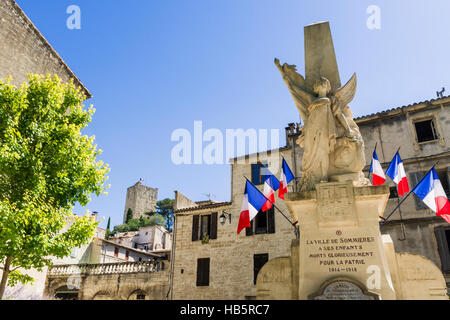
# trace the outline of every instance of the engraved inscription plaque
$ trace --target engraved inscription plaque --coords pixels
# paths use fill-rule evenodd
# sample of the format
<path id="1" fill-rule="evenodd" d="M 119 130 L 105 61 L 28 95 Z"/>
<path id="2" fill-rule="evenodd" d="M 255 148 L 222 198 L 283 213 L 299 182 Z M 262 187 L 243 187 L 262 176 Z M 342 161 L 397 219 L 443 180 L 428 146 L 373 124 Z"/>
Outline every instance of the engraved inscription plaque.
<path id="1" fill-rule="evenodd" d="M 354 280 L 343 278 L 339 278 L 331 281 L 328 281 L 323 284 L 318 292 L 309 296 L 309 300 L 379 300 L 379 296 L 376 294 L 367 291 L 367 290 L 363 285 L 358 282 Z"/>
<path id="2" fill-rule="evenodd" d="M 318 224 L 324 227 L 330 226 L 329 227 L 341 225 L 350 225 L 354 226 L 357 224 L 354 206 L 355 205 L 354 201 L 353 186 L 351 182 L 349 183 L 329 183 L 316 185 L 318 208 Z"/>

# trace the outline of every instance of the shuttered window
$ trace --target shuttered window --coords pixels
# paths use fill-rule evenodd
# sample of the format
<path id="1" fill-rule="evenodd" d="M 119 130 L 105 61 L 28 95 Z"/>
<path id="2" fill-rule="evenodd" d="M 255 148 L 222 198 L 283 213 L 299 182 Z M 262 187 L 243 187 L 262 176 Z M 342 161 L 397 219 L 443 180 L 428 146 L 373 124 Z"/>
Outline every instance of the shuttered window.
<path id="1" fill-rule="evenodd" d="M 192 231 L 192 241 L 196 241 L 199 240 L 199 220 L 200 216 L 199 215 L 195 215 L 193 216 Z"/>
<path id="2" fill-rule="evenodd" d="M 201 240 L 206 234 L 211 239 L 217 239 L 217 233 L 218 215 L 217 211 L 209 215 L 193 215 L 192 234 L 192 241 L 196 241 Z"/>
<path id="3" fill-rule="evenodd" d="M 266 176 L 265 174 L 267 170 L 263 170 L 267 168 L 268 168 L 268 163 L 259 163 L 255 164 L 252 164 L 252 173 L 251 175 L 252 179 L 252 183 L 256 185 L 259 185 L 264 183 Z"/>
<path id="4" fill-rule="evenodd" d="M 211 214 L 210 225 L 210 239 L 217 239 L 217 230 L 218 214 L 219 213 L 215 212 Z"/>
<path id="5" fill-rule="evenodd" d="M 269 255 L 267 254 L 255 254 L 254 257 L 254 284 L 256 284 L 257 277 L 259 272 L 261 269 L 269 259 Z"/>
<path id="6" fill-rule="evenodd" d="M 197 278 L 196 285 L 199 286 L 209 286 L 210 263 L 210 258 L 202 258 L 197 260 Z"/>
<path id="7" fill-rule="evenodd" d="M 441 261 L 442 271 L 447 273 L 450 272 L 450 228 L 446 227 L 439 227 L 435 229 L 435 231 L 436 241 L 438 245 L 438 249 Z"/>
<path id="8" fill-rule="evenodd" d="M 246 228 L 246 236 L 250 236 L 256 234 L 262 234 L 275 233 L 275 222 L 274 207 L 265 212 L 260 211 L 256 216 L 251 222 L 251 226 L 248 228 Z"/>

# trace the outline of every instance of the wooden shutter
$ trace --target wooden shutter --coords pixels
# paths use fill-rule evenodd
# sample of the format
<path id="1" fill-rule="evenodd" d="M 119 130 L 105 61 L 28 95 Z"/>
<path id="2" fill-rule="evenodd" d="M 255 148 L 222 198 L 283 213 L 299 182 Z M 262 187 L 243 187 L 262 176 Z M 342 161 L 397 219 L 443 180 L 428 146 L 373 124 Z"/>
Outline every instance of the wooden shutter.
<path id="1" fill-rule="evenodd" d="M 217 239 L 217 222 L 218 214 L 219 213 L 215 212 L 211 214 L 210 224 L 210 239 Z"/>
<path id="2" fill-rule="evenodd" d="M 268 233 L 275 233 L 275 219 L 274 208 L 272 205 L 272 208 L 267 212 L 268 216 Z"/>
<path id="3" fill-rule="evenodd" d="M 260 184 L 260 164 L 252 164 L 251 167 L 251 175 L 252 183 L 257 185 Z"/>
<path id="4" fill-rule="evenodd" d="M 420 181 L 423 178 L 424 174 L 423 172 L 414 172 L 410 174 L 411 181 L 410 184 L 410 190 L 412 190 Z M 416 210 L 422 210 L 428 208 L 418 196 L 414 194 L 415 204 Z"/>
<path id="5" fill-rule="evenodd" d="M 449 247 L 450 229 L 442 228 L 443 227 L 439 227 L 435 229 L 435 231 L 436 241 L 438 245 L 438 251 L 440 256 L 442 268 L 443 273 L 444 272 L 450 272 L 450 249 Z"/>
<path id="6" fill-rule="evenodd" d="M 265 264 L 269 259 L 269 255 L 267 254 L 255 254 L 254 257 L 254 284 L 256 284 L 257 276 L 260 270 Z"/>
<path id="7" fill-rule="evenodd" d="M 196 241 L 199 240 L 199 215 L 195 215 L 193 216 L 192 233 L 192 241 Z"/>
<path id="8" fill-rule="evenodd" d="M 246 228 L 246 236 L 250 236 L 253 235 L 253 230 L 254 220 L 252 220 L 250 224 L 250 227 Z"/>
<path id="9" fill-rule="evenodd" d="M 199 286 L 209 286 L 209 282 L 210 264 L 210 259 L 208 258 L 197 259 L 197 278 L 196 285 Z"/>

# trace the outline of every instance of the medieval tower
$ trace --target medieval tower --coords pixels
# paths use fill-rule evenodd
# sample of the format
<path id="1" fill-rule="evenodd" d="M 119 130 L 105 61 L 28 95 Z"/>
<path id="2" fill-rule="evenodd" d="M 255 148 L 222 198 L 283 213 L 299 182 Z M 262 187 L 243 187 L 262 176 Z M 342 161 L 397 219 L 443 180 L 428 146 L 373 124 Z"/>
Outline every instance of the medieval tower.
<path id="1" fill-rule="evenodd" d="M 146 213 L 152 212 L 156 212 L 156 205 L 158 193 L 158 189 L 149 187 L 143 185 L 141 180 L 134 185 L 128 188 L 127 191 L 125 207 L 124 212 L 124 218 L 123 220 L 125 224 L 127 220 L 127 214 L 130 208 L 132 211 L 132 215 L 133 219 L 138 219 Z"/>

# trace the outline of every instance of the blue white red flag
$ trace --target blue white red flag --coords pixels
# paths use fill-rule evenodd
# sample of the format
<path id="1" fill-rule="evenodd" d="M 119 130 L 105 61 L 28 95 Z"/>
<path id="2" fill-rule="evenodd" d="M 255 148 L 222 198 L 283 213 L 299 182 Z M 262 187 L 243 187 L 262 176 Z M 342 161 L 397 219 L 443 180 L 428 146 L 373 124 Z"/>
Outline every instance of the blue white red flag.
<path id="1" fill-rule="evenodd" d="M 450 223 L 450 204 L 436 171 L 434 166 L 428 173 L 421 181 L 412 191 L 414 193 L 432 210 L 436 213 L 436 215 L 441 217 L 449 223 Z"/>
<path id="2" fill-rule="evenodd" d="M 247 180 L 246 183 L 245 191 L 241 209 L 240 217 L 238 225 L 237 233 L 239 234 L 242 230 L 242 229 L 250 227 L 250 222 L 255 218 L 257 214 L 263 207 L 267 200 L 263 194 Z"/>
<path id="3" fill-rule="evenodd" d="M 270 209 L 275 201 L 275 192 L 279 189 L 280 185 L 280 183 L 278 179 L 268 170 L 266 171 L 270 174 L 268 175 L 267 175 L 265 180 L 264 185 L 263 193 L 268 200 L 266 200 L 266 202 L 263 207 L 262 210 L 264 212 Z"/>
<path id="4" fill-rule="evenodd" d="M 388 176 L 397 184 L 398 188 L 398 194 L 402 196 L 409 192 L 409 187 L 406 175 L 404 168 L 403 163 L 398 152 L 397 152 L 391 162 L 386 172 L 387 177 Z"/>
<path id="5" fill-rule="evenodd" d="M 376 150 L 374 150 L 373 155 L 370 171 L 372 174 L 372 184 L 375 186 L 384 184 L 386 180 L 386 178 L 376 153 Z"/>
<path id="6" fill-rule="evenodd" d="M 280 181 L 279 194 L 279 198 L 283 199 L 284 201 L 284 196 L 288 191 L 287 185 L 295 178 L 287 163 L 283 157 L 281 174 Z"/>

